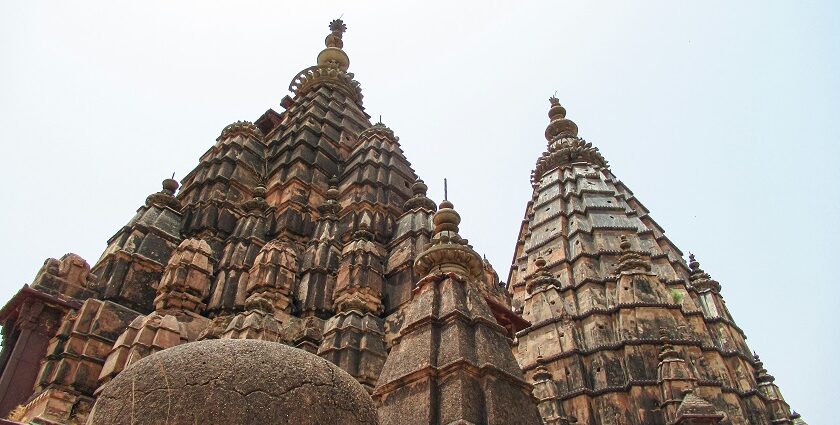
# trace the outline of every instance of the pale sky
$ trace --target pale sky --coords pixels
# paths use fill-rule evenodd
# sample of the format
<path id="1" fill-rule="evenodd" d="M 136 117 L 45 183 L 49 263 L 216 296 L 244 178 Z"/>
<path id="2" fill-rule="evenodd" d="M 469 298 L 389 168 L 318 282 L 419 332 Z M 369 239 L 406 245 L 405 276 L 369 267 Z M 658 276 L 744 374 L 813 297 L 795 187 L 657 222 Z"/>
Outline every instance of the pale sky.
<path id="1" fill-rule="evenodd" d="M 836 1 L 684 1 L 416 2 L 408 6 L 387 2 L 216 2 L 13 1 L 0 1 L 0 125 L 5 164 L 0 171 L 0 239 L 4 277 L 0 282 L 0 303 L 33 278 L 45 259 L 75 251 L 93 266 L 110 238 L 173 170 L 178 179 L 191 170 L 225 125 L 237 120 L 255 120 L 269 107 L 281 112 L 279 104 L 296 72 L 314 64 L 331 20 L 342 14 L 348 26 L 344 47 L 363 92 L 367 112 L 393 128 L 417 173 L 429 184 L 431 198 L 441 200 L 443 177 L 449 178 L 450 198 L 463 218 L 462 235 L 489 258 L 505 281 L 520 221 L 531 192 L 528 175 L 543 148 L 549 98 L 555 91 L 584 138 L 600 148 L 615 174 L 633 190 L 679 249 L 696 253 L 702 267 L 721 283 L 729 309 L 791 404 L 811 424 L 832 424 L 840 377 L 837 263 L 840 252 L 838 171 L 840 128 L 840 34 Z"/>

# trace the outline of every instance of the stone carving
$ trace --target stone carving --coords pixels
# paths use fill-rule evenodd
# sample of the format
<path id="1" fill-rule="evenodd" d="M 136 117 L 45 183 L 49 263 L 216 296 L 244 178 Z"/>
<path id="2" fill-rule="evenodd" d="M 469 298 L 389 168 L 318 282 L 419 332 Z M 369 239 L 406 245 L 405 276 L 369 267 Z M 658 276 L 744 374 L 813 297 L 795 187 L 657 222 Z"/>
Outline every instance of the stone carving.
<path id="1" fill-rule="evenodd" d="M 438 208 L 406 158 L 394 131 L 365 113 L 360 85 L 349 71 L 350 59 L 343 49 L 346 24 L 335 19 L 316 62 L 293 77 L 279 113 L 270 109 L 253 122 L 237 121 L 225 127 L 194 168 L 179 181 L 164 179 L 161 191 L 150 194 L 127 225 L 118 230 L 93 268 L 76 255 L 47 260 L 37 276 L 0 310 L 4 349 L 0 357 L 0 418 L 17 407 L 15 417 L 24 422 L 56 424 L 142 422 L 195 423 L 195 412 L 226 423 L 254 421 L 376 423 L 366 390 L 374 392 L 383 423 L 591 424 L 745 424 L 804 423 L 784 400 L 774 379 L 751 352 L 723 302 L 721 287 L 690 254 L 688 262 L 632 192 L 612 172 L 600 151 L 582 138 L 556 97 L 550 98 L 545 151 L 537 160 L 531 178 L 533 191 L 521 223 L 507 284 L 459 233 L 460 217 L 447 199 Z M 143 364 L 171 364 L 172 377 L 201 381 L 175 395 L 200 397 L 189 403 L 162 390 L 143 397 L 143 417 L 124 412 L 127 381 L 160 389 L 159 370 L 144 369 Z M 230 408 L 236 390 L 223 399 L 201 383 L 216 368 L 222 380 L 249 394 Z M 301 354 L 276 342 L 322 356 L 350 375 L 310 357 L 295 375 L 285 373 Z M 229 354 L 186 349 L 196 340 Z M 260 350 L 270 362 L 256 365 L 252 354 Z M 270 388 L 240 386 L 271 382 Z M 347 380 L 362 384 L 347 392 Z"/>

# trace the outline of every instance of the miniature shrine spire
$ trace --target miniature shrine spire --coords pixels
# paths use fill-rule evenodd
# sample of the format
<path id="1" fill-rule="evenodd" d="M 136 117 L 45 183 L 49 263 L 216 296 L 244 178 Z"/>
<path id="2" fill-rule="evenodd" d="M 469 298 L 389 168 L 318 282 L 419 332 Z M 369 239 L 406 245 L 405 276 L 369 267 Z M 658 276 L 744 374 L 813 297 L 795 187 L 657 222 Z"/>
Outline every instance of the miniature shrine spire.
<path id="1" fill-rule="evenodd" d="M 481 283 L 484 261 L 458 233 L 461 219 L 450 201 L 444 200 L 433 218 L 434 235 L 424 251 L 416 259 L 414 269 L 421 278 L 414 286 L 412 298 L 406 307 L 402 326 L 380 374 L 373 396 L 379 402 L 379 420 L 382 425 L 503 424 L 522 425 L 540 423 L 538 410 L 528 385 L 511 351 L 506 329 L 494 318 L 490 307 L 478 288 Z"/>

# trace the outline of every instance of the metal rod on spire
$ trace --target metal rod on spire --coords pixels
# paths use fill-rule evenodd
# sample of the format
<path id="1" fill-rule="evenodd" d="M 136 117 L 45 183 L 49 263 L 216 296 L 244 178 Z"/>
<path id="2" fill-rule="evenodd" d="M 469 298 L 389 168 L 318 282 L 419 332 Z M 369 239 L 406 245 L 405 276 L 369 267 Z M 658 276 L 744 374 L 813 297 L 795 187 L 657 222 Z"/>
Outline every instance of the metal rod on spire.
<path id="1" fill-rule="evenodd" d="M 171 179 L 175 180 L 174 179 L 175 172 L 173 171 L 171 178 Z"/>
<path id="2" fill-rule="evenodd" d="M 447 180 L 448 179 L 444 178 L 444 200 L 448 200 L 448 189 Z"/>

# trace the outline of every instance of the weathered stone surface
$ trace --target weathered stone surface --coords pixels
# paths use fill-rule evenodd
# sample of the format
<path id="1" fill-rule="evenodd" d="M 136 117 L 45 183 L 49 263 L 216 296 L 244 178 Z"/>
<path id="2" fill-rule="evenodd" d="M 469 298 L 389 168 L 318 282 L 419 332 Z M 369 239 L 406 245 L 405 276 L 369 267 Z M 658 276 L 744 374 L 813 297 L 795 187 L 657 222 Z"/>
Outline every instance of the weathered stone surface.
<path id="1" fill-rule="evenodd" d="M 692 390 L 734 424 L 767 424 L 789 421 L 790 410 L 773 386 L 757 384 L 756 363 L 746 344 L 744 333 L 735 325 L 720 294 L 721 285 L 702 270 L 692 254 L 689 265 L 630 190 L 613 175 L 599 150 L 578 137 L 578 130 L 556 98 L 552 98 L 546 137 L 549 145 L 537 162 L 532 178 L 534 191 L 521 228 L 508 281 L 514 307 L 531 325 L 517 333 L 516 357 L 530 382 L 557 390 L 549 399 L 560 402 L 560 407 L 542 403 L 541 408 L 557 420 L 557 410 L 584 423 L 663 424 L 679 420 L 676 411 L 683 401 L 685 391 Z M 667 345 L 660 363 L 659 330 L 663 328 Z M 553 377 L 551 386 L 540 380 L 547 372 Z"/>
<path id="2" fill-rule="evenodd" d="M 354 377 L 371 392 L 374 387 L 387 357 L 385 338 L 384 320 L 371 313 L 363 313 L 357 309 L 338 313 L 326 322 L 322 341 L 317 354 L 337 365 Z"/>
<path id="3" fill-rule="evenodd" d="M 95 283 L 97 277 L 90 273 L 91 268 L 86 261 L 76 254 L 68 253 L 59 260 L 52 258 L 47 259 L 33 281 L 31 288 L 53 295 L 72 298 L 81 301 L 98 296 Z"/>
<path id="4" fill-rule="evenodd" d="M 375 407 L 363 387 L 335 365 L 314 355 L 281 344 L 254 340 L 207 340 L 177 346 L 141 360 L 125 370 L 104 387 L 90 416 L 89 424 L 102 425 L 185 424 L 253 424 L 286 423 L 303 425 L 332 423 L 343 424 L 377 424 Z"/>
<path id="5" fill-rule="evenodd" d="M 691 255 L 688 263 L 632 192 L 614 175 L 598 149 L 578 136 L 578 128 L 555 97 L 551 99 L 546 150 L 536 162 L 531 181 L 534 191 L 520 228 L 507 285 L 457 232 L 457 216 L 448 201 L 439 212 L 407 160 L 393 131 L 382 123 L 371 123 L 342 45 L 345 26 L 340 19 L 332 22 L 325 46 L 316 63 L 294 76 L 279 113 L 270 109 L 254 122 L 240 121 L 227 125 L 193 170 L 183 177 L 180 193 L 174 177 L 163 181 L 162 190 L 149 195 L 133 219 L 108 241 L 108 247 L 92 269 L 75 254 L 47 261 L 31 285 L 2 308 L 3 350 L 0 356 L 0 415 L 22 402 L 22 419 L 65 424 L 85 421 L 98 384 L 120 376 L 130 362 L 196 339 L 257 339 L 283 342 L 330 359 L 370 389 L 379 378 L 378 398 L 388 423 L 536 423 L 529 384 L 533 384 L 544 424 L 661 425 L 716 420 L 719 411 L 730 425 L 803 423 L 785 402 L 772 377 L 753 356 L 722 299 L 721 286 Z M 699 406 L 715 414 L 693 418 Z"/>

